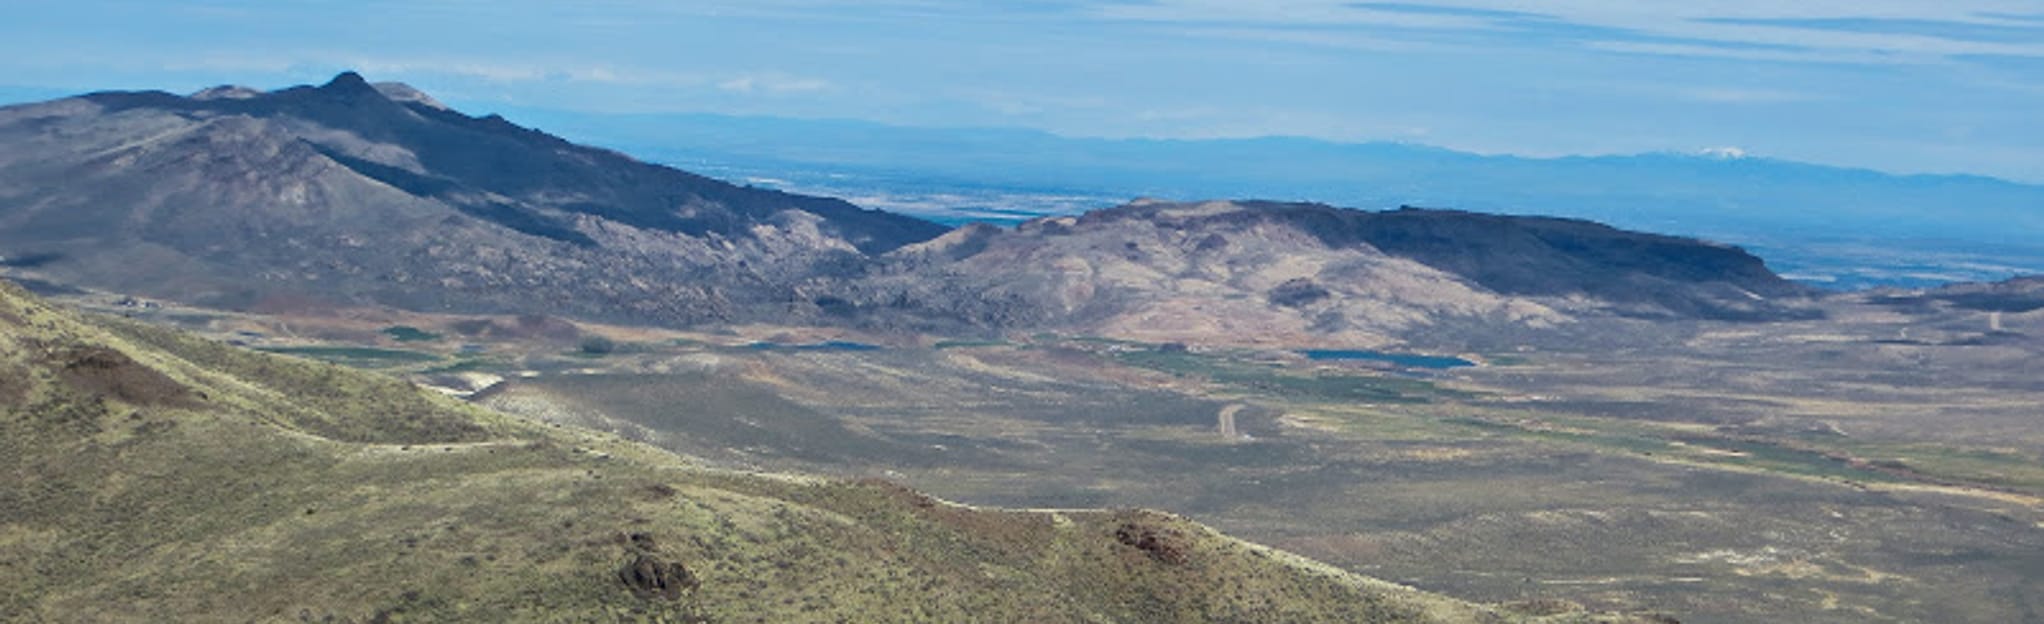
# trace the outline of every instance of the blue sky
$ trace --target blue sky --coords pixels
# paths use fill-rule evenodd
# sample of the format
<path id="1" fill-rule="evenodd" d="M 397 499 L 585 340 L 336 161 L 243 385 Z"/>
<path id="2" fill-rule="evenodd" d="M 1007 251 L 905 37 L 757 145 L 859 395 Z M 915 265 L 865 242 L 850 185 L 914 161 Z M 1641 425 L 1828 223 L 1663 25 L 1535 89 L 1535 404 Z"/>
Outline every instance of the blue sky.
<path id="1" fill-rule="evenodd" d="M 340 69 L 357 68 L 374 80 L 403 80 L 471 113 L 514 107 L 594 112 L 690 112 L 861 119 L 908 125 L 1029 127 L 1075 136 L 1192 138 L 1291 135 L 1349 141 L 1390 140 L 1525 156 L 1737 149 L 1753 154 L 1904 172 L 1965 172 L 2044 183 L 2044 12 L 2041 0 L 1724 0 L 1681 2 L 1622 0 L 1352 2 L 1327 0 L 918 1 L 710 0 L 700 2 L 477 0 L 192 0 L 6 0 L 0 18 L 0 100 L 109 88 L 193 89 L 227 82 L 268 88 L 323 80 Z"/>

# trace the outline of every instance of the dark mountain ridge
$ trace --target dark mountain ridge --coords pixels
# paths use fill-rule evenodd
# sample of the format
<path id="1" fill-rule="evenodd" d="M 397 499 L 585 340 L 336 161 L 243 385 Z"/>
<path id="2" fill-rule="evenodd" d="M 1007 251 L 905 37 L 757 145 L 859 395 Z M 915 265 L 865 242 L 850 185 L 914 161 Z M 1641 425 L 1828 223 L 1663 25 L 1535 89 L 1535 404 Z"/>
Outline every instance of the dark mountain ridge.
<path id="1" fill-rule="evenodd" d="M 227 307 L 246 307 L 280 299 L 464 312 L 545 312 L 621 321 L 684 325 L 756 317 L 785 309 L 786 283 L 870 261 L 873 255 L 943 234 L 944 226 L 830 199 L 743 187 L 561 140 L 493 116 L 471 117 L 438 107 L 421 95 L 394 99 L 351 72 L 324 84 L 267 92 L 220 87 L 189 98 L 161 92 L 106 92 L 0 110 L 0 231 L 0 255 L 53 258 L 39 268 L 54 281 Z"/>
<path id="2" fill-rule="evenodd" d="M 226 98 L 183 97 L 158 91 L 96 93 L 80 97 L 115 113 L 140 109 L 194 115 L 244 115 L 255 118 L 290 118 L 352 132 L 365 141 L 408 147 L 422 172 L 380 162 L 370 155 L 354 155 L 345 143 L 325 144 L 308 137 L 306 142 L 356 172 L 421 197 L 455 200 L 481 192 L 524 200 L 470 212 L 520 230 L 593 245 L 586 237 L 574 235 L 565 217 L 543 214 L 541 208 L 590 215 L 643 228 L 701 236 L 712 233 L 734 238 L 779 210 L 796 209 L 823 216 L 831 226 L 825 230 L 843 236 L 864 253 L 878 253 L 939 235 L 947 228 L 913 218 L 860 208 L 842 200 L 738 186 L 669 167 L 644 163 L 613 151 L 578 146 L 544 132 L 519 126 L 497 115 L 471 117 L 423 102 L 394 100 L 355 72 L 345 72 L 320 87 L 300 86 L 248 97 Z M 575 201 L 547 201 L 549 195 L 577 195 Z"/>
<path id="3" fill-rule="evenodd" d="M 1587 220 L 1536 216 L 1520 216 L 1410 207 L 1378 212 L 1342 209 L 1320 203 L 1240 202 L 1248 210 L 1213 216 L 1206 219 L 1250 219 L 1291 223 L 1331 248 L 1366 246 L 1460 276 L 1499 294 L 1544 297 L 1584 295 L 1612 302 L 1655 304 L 1683 316 L 1734 318 L 1754 316 L 1756 312 L 1713 302 L 1726 296 L 1753 299 L 1808 296 L 1813 291 L 1770 272 L 1764 261 L 1739 248 L 1686 238 L 1623 230 Z M 1154 217 L 1164 205 L 1129 205 L 1083 217 L 1079 221 Z"/>
<path id="4" fill-rule="evenodd" d="M 0 257 L 38 259 L 32 278 L 229 308 L 371 304 L 457 313 L 536 313 L 669 326 L 739 322 L 812 323 L 951 332 L 1051 329 L 1142 334 L 1180 320 L 1174 337 L 1237 339 L 1247 330 L 1381 342 L 1444 325 L 1550 328 L 1582 315 L 1757 320 L 1799 314 L 1792 301 L 1807 294 L 1740 249 L 1688 239 L 1629 232 L 1585 221 L 1430 210 L 1360 211 L 1313 204 L 1262 202 L 1183 204 L 1143 201 L 1082 216 L 1037 219 L 1010 230 L 975 225 L 959 230 L 834 199 L 740 186 L 567 141 L 492 115 L 470 118 L 401 83 L 375 85 L 350 71 L 325 84 L 270 91 L 220 86 L 188 97 L 156 91 L 102 92 L 0 111 Z"/>

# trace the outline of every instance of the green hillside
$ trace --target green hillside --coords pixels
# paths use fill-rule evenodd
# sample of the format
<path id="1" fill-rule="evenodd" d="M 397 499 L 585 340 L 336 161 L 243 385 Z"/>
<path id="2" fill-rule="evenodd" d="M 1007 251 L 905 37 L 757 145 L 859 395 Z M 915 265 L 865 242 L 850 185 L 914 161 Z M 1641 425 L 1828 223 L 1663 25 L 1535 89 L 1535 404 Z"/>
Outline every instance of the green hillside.
<path id="1" fill-rule="evenodd" d="M 242 621 L 1099 622 L 1499 622 L 1537 618 L 1461 602 L 1353 575 L 1226 537 L 1181 518 L 1149 511 L 999 511 L 954 506 L 890 484 L 728 472 L 602 434 L 554 427 L 486 411 L 387 378 L 326 364 L 247 351 L 117 319 L 86 318 L 48 306 L 0 282 L 0 621 Z M 1601 616 L 1566 614 L 1537 621 L 1611 621 Z"/>

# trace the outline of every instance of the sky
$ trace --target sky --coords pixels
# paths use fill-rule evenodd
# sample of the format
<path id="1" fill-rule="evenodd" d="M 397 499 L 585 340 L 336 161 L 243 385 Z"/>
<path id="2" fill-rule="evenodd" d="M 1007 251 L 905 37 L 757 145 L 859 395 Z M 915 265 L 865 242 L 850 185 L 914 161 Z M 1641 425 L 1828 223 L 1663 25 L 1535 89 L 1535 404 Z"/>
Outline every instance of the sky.
<path id="1" fill-rule="evenodd" d="M 1661 152 L 1746 154 L 1910 173 L 1969 173 L 2044 182 L 2044 0 L 1484 0 L 1364 2 L 1330 0 L 890 1 L 754 0 L 297 0 L 0 0 L 0 102 L 106 89 L 190 91 L 221 83 L 270 88 L 323 81 L 344 68 L 411 84 L 468 113 L 537 108 L 586 113 L 705 113 L 864 120 L 911 126 L 1022 127 L 1081 137 L 1215 138 L 1284 135 L 1344 141 L 1395 141 L 1527 156 Z"/>

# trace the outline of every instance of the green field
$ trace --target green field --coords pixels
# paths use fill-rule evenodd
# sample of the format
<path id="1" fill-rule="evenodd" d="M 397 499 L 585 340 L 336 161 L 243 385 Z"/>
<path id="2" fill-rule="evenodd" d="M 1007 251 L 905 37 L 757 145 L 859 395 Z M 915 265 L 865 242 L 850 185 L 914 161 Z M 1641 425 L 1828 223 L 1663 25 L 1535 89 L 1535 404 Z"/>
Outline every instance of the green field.
<path id="1" fill-rule="evenodd" d="M 1239 392 L 1262 395 L 1288 401 L 1320 401 L 1366 403 L 1423 403 L 1435 400 L 1469 398 L 1469 393 L 1442 388 L 1430 382 L 1393 376 L 1344 371 L 1295 370 L 1278 364 L 1250 361 L 1239 357 L 1170 350 L 1145 349 L 1117 352 L 1114 359 L 1126 365 L 1183 376 L 1201 377 Z"/>
<path id="2" fill-rule="evenodd" d="M 414 351 L 361 346 L 292 346 L 288 347 L 263 347 L 258 350 L 272 353 L 309 358 L 353 367 L 374 369 L 389 368 L 440 361 L 445 358 L 436 354 Z"/>

